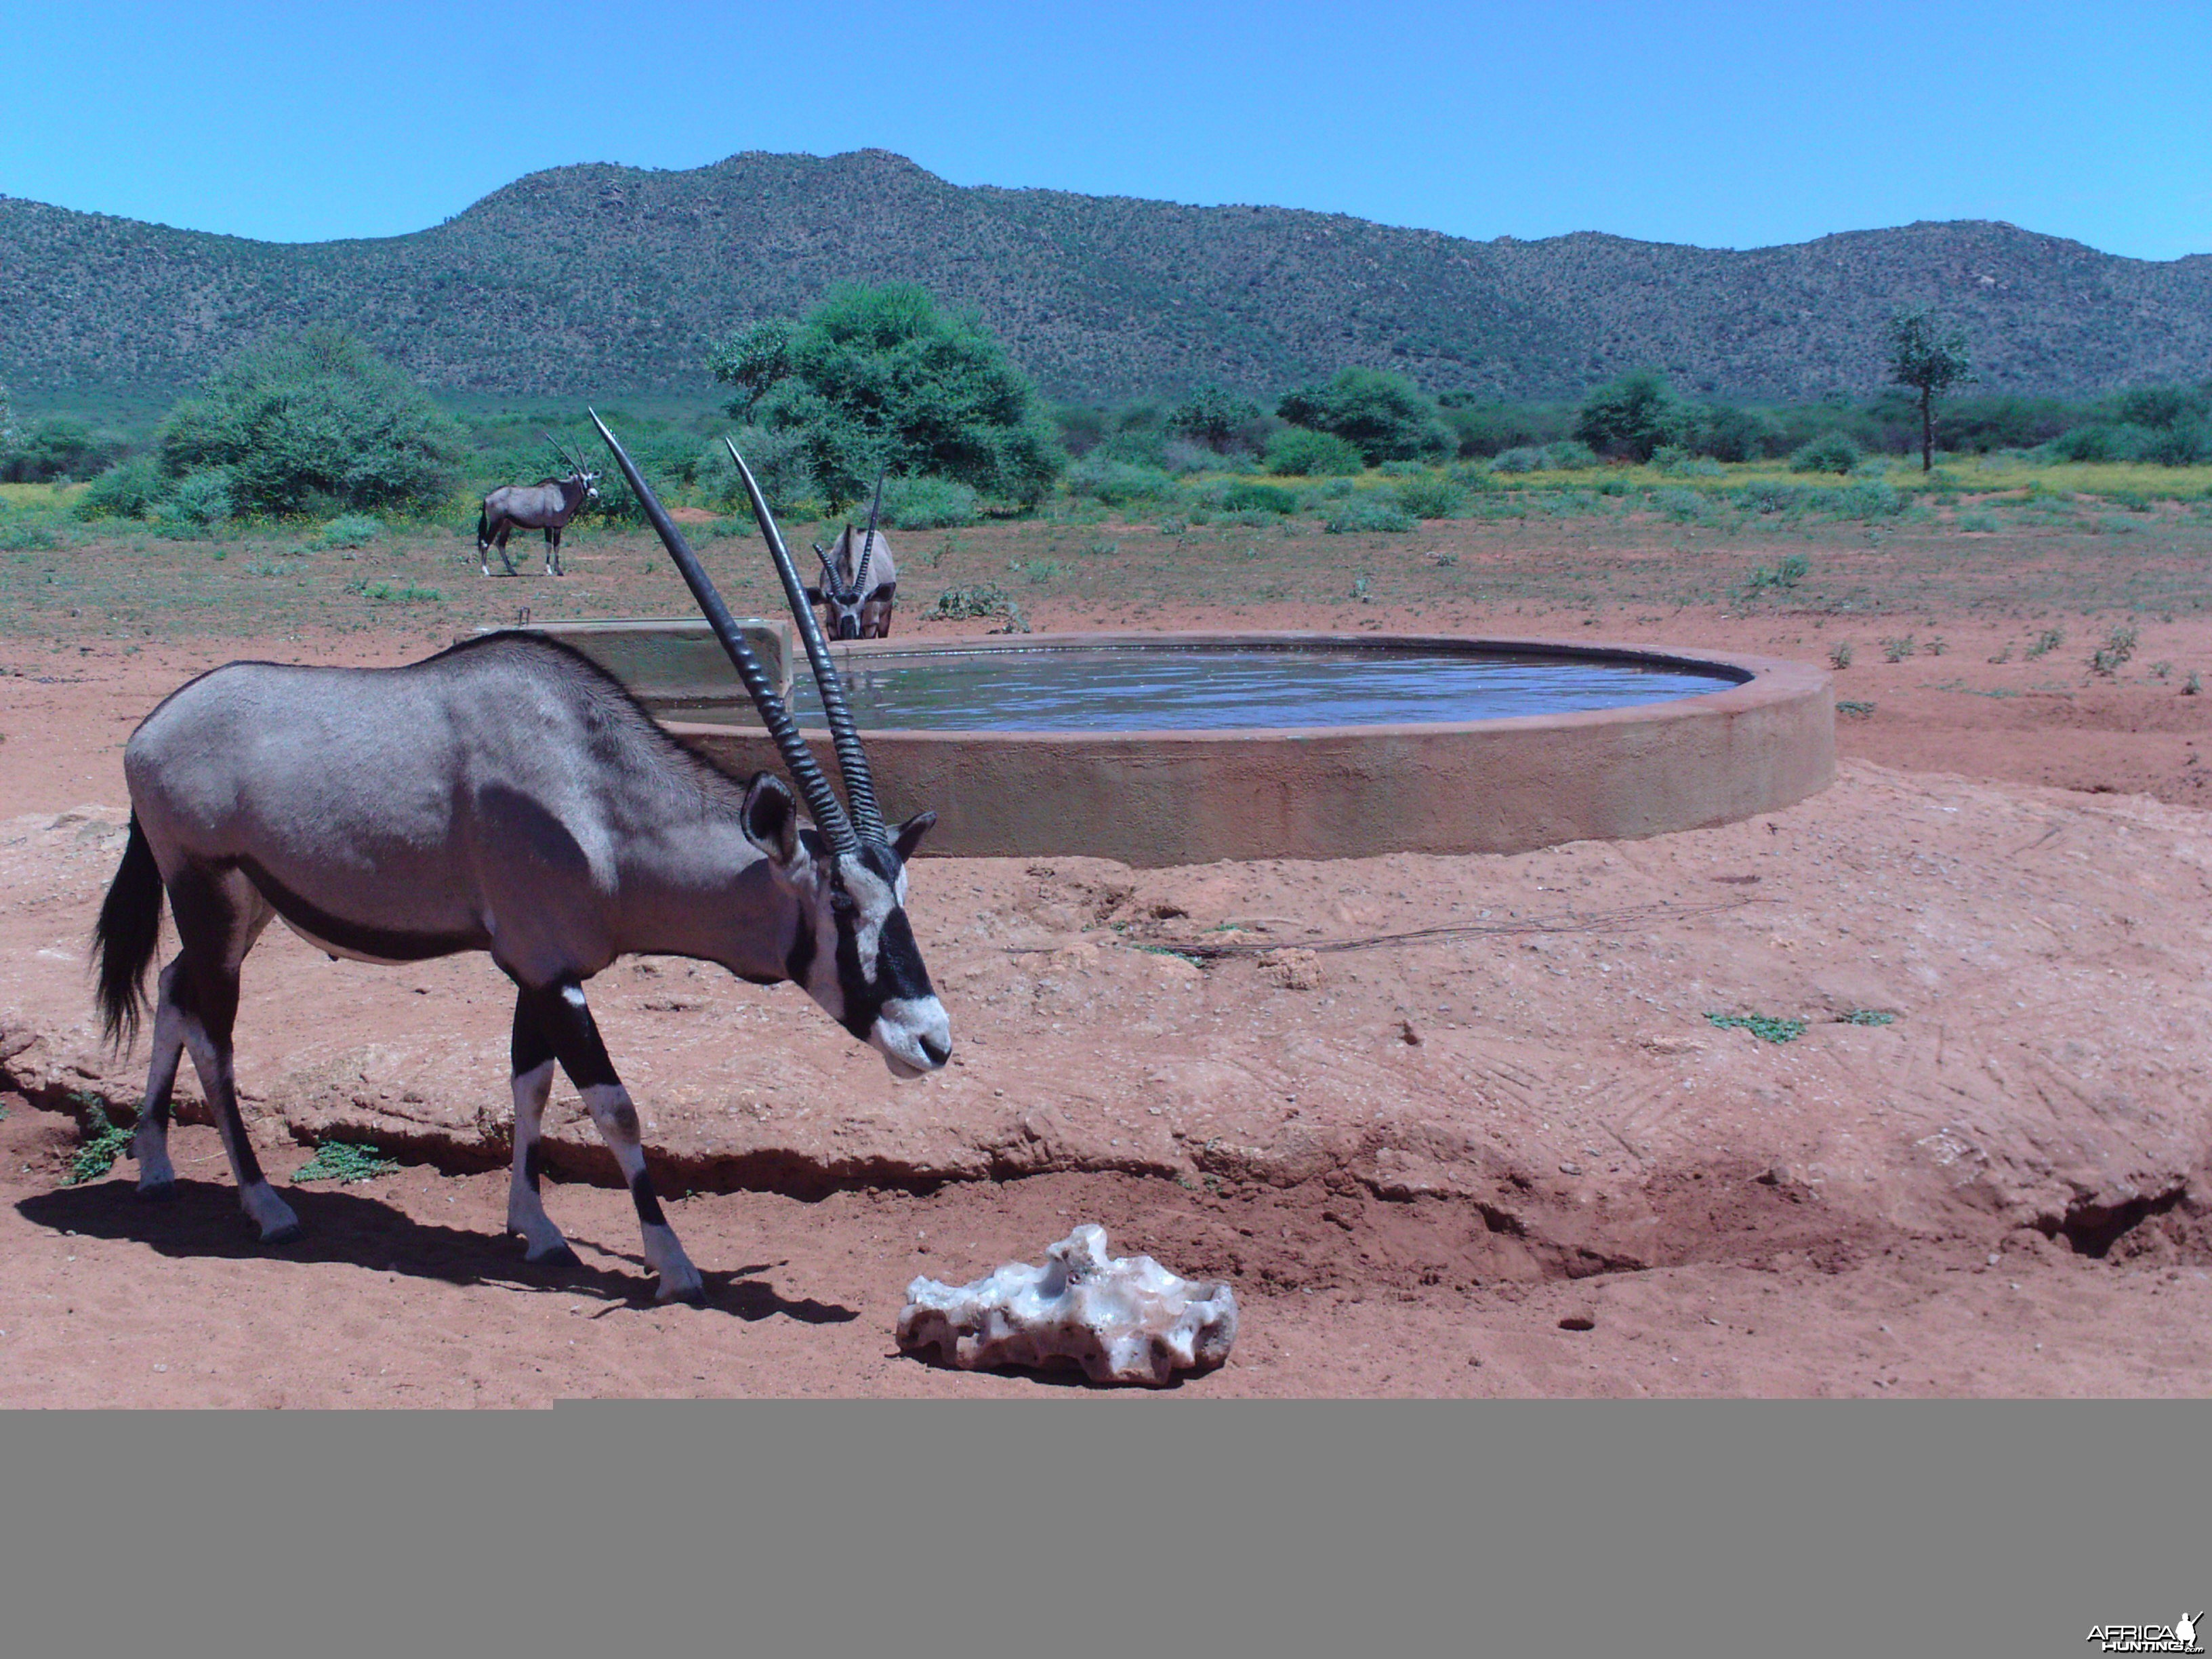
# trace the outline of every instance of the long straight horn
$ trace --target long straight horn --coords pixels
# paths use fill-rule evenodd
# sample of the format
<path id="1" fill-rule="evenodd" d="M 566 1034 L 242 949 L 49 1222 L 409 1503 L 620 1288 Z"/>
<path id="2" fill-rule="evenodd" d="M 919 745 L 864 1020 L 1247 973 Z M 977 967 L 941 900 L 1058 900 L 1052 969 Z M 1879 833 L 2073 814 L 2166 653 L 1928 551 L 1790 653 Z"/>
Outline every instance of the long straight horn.
<path id="1" fill-rule="evenodd" d="M 883 489 L 887 465 L 887 461 L 880 465 L 861 552 L 856 568 L 856 589 L 864 595 L 867 592 L 866 574 L 872 556 L 873 542 L 877 530 Z"/>
<path id="2" fill-rule="evenodd" d="M 857 830 L 863 837 L 880 842 L 887 837 L 865 756 L 838 676 L 781 533 L 753 477 L 727 434 L 724 441 L 738 468 L 781 582 L 814 675 Z"/>
<path id="3" fill-rule="evenodd" d="M 857 850 L 859 839 L 843 808 L 773 684 L 748 646 L 699 561 L 620 444 L 592 410 L 592 420 L 611 452 L 619 469 L 694 595 L 709 626 L 737 669 L 818 828 L 841 854 Z"/>

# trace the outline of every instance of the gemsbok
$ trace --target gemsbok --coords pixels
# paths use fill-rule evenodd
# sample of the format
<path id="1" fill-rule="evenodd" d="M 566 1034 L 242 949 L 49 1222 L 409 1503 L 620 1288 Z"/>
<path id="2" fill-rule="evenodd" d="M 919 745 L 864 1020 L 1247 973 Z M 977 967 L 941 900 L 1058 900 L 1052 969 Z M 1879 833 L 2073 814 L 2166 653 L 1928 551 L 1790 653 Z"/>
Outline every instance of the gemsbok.
<path id="1" fill-rule="evenodd" d="M 879 475 L 866 532 L 857 541 L 849 522 L 828 553 L 817 544 L 812 549 L 823 568 L 822 583 L 805 591 L 810 602 L 824 607 L 830 637 L 839 641 L 888 637 L 896 595 L 896 568 L 887 538 L 877 529 L 884 478 Z"/>
<path id="2" fill-rule="evenodd" d="M 547 545 L 545 574 L 561 575 L 560 542 L 562 532 L 586 501 L 600 499 L 595 484 L 599 473 L 586 470 L 548 434 L 546 437 L 569 470 L 565 477 L 543 479 L 535 484 L 501 486 L 483 498 L 477 538 L 483 574 L 489 576 L 489 552 L 495 548 L 509 576 L 518 574 L 506 550 L 508 537 L 515 527 L 543 530 Z"/>
<path id="3" fill-rule="evenodd" d="M 130 737 L 124 757 L 133 810 L 126 848 L 95 927 L 99 999 L 110 1041 L 128 1047 L 142 1022 L 165 891 L 180 949 L 159 975 L 147 1088 L 134 1143 L 142 1197 L 173 1196 L 175 1176 L 166 1146 L 171 1093 L 182 1053 L 191 1052 L 250 1219 L 267 1245 L 296 1236 L 298 1218 L 265 1178 L 240 1117 L 231 1060 L 241 962 L 272 917 L 334 956 L 387 964 L 483 950 L 518 989 L 512 1029 L 513 1160 L 507 1223 L 532 1262 L 574 1258 L 540 1201 L 541 1121 L 556 1061 L 578 1090 L 629 1188 L 660 1298 L 698 1298 L 702 1284 L 658 1204 L 641 1145 L 639 1118 L 595 1029 L 583 984 L 622 955 L 667 953 L 719 963 L 755 985 L 793 981 L 904 1079 L 943 1067 L 951 1038 L 905 913 L 907 865 L 935 814 L 885 825 L 845 696 L 782 538 L 749 470 L 738 465 L 815 675 L 848 800 L 841 801 L 695 556 L 615 437 L 592 416 L 757 707 L 811 819 L 771 773 L 738 782 L 675 741 L 618 683 L 568 647 L 530 633 L 498 632 L 398 669 L 357 669 L 233 662 L 173 692 Z"/>

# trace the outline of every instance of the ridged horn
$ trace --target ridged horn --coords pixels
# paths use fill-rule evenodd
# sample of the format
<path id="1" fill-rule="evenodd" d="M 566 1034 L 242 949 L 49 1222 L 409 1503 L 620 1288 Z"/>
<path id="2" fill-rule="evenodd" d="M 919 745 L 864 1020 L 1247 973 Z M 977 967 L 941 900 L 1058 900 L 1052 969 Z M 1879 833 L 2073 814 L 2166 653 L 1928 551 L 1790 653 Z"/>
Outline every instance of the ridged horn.
<path id="1" fill-rule="evenodd" d="M 880 465 L 862 548 L 856 568 L 855 590 L 857 595 L 864 598 L 868 591 L 866 575 L 872 558 L 873 540 L 877 532 L 883 489 L 888 461 Z"/>
<path id="2" fill-rule="evenodd" d="M 713 632 L 732 661 L 769 731 L 817 828 L 840 854 L 856 851 L 859 844 L 854 826 L 778 692 L 742 635 L 697 558 L 622 446 L 593 410 L 589 414 L 623 475 L 687 584 Z"/>
<path id="3" fill-rule="evenodd" d="M 888 837 L 873 790 L 872 779 L 835 664 L 831 659 L 795 568 L 772 514 L 751 473 L 727 434 L 724 440 L 743 480 L 751 506 L 776 568 L 811 666 L 855 825 L 860 836 L 881 842 Z"/>

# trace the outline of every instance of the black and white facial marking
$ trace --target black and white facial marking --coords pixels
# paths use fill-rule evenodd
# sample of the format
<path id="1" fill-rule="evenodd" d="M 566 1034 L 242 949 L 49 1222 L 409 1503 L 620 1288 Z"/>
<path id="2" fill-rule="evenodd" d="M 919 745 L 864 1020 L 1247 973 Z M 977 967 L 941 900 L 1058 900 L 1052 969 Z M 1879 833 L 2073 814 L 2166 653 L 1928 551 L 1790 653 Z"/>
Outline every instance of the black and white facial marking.
<path id="1" fill-rule="evenodd" d="M 936 818 L 926 811 L 897 827 L 890 843 L 864 842 L 854 853 L 837 854 L 812 830 L 802 831 L 783 865 L 800 900 L 799 922 L 785 962 L 786 973 L 853 1035 L 879 1050 L 895 1077 L 913 1079 L 942 1068 L 951 1054 L 949 1019 L 932 985 L 903 907 L 908 891 L 904 865 Z"/>

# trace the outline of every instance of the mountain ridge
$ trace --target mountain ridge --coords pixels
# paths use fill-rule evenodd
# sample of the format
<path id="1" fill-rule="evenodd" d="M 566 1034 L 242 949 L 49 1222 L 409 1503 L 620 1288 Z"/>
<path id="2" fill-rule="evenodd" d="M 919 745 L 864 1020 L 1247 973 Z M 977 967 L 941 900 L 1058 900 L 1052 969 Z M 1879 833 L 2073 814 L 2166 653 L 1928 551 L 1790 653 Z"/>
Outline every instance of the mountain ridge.
<path id="1" fill-rule="evenodd" d="M 1656 366 L 1695 393 L 1793 398 L 1869 392 L 1882 381 L 1881 324 L 1894 305 L 1931 302 L 1966 325 L 1985 390 L 2067 395 L 2212 373 L 2212 255 L 2136 261 L 1996 221 L 1928 222 L 1747 250 L 1707 249 L 1582 231 L 1547 239 L 1479 241 L 1314 210 L 1240 204 L 1208 207 L 1034 188 L 953 185 L 890 151 L 860 150 L 824 158 L 749 151 L 685 171 L 583 163 L 523 175 L 436 226 L 398 236 L 288 244 L 185 230 L 0 196 L 0 374 L 18 394 L 182 389 L 270 328 L 341 322 L 439 390 L 514 396 L 708 393 L 706 347 L 732 326 L 802 310 L 836 280 L 919 280 L 949 303 L 973 306 L 1050 394 L 1104 399 L 1213 381 L 1264 394 L 1352 363 L 1401 368 L 1430 388 L 1512 398 L 1570 396 L 1628 367 Z"/>

